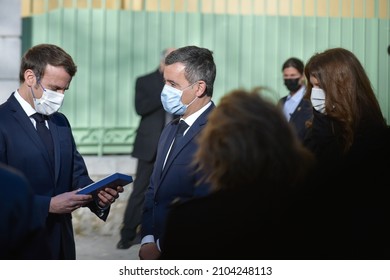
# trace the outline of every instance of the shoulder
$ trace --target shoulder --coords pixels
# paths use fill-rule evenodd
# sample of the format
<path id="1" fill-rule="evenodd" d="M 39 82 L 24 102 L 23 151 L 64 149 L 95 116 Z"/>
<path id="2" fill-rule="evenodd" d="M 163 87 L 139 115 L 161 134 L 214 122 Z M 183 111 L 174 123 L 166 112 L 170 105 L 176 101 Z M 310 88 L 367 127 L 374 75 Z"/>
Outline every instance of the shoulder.
<path id="1" fill-rule="evenodd" d="M 22 173 L 15 169 L 0 163 L 0 181 L 4 184 L 5 182 L 5 185 L 9 184 L 9 186 L 17 186 L 17 188 L 13 188 L 9 189 L 9 192 L 11 192 L 11 189 L 15 190 L 15 193 L 19 193 L 21 192 L 21 188 L 28 189 L 28 182 L 27 180 Z"/>
<path id="2" fill-rule="evenodd" d="M 196 217 L 201 217 L 205 215 L 210 207 L 211 203 L 209 197 L 195 197 L 188 200 L 174 200 L 169 207 L 169 221 L 175 223 L 178 221 L 183 221 L 180 223 L 189 224 L 193 223 L 193 219 Z"/>
<path id="3" fill-rule="evenodd" d="M 142 81 L 150 79 L 154 77 L 159 77 L 163 75 L 157 70 L 154 71 L 141 76 L 137 77 L 136 81 L 138 82 L 142 82 Z"/>
<path id="4" fill-rule="evenodd" d="M 56 124 L 57 125 L 62 126 L 66 126 L 70 127 L 70 124 L 67 118 L 63 113 L 57 112 L 55 113 L 49 117 L 49 120 Z"/>
<path id="5" fill-rule="evenodd" d="M 12 102 L 16 101 L 16 100 L 13 94 L 4 102 L 5 103 L 0 104 L 0 114 L 5 113 L 3 112 L 8 112 L 8 110 L 9 110 L 15 105 L 13 105 L 14 103 Z"/>
<path id="6" fill-rule="evenodd" d="M 209 107 L 201 114 L 204 115 L 208 115 L 210 113 L 212 113 L 210 112 L 216 108 L 216 107 L 215 103 L 212 101 L 210 101 L 211 103 Z"/>
<path id="7" fill-rule="evenodd" d="M 206 195 L 198 197 L 194 197 L 190 199 L 184 200 L 174 200 L 170 206 L 172 211 L 179 215 L 186 215 L 186 213 L 194 212 L 198 213 L 202 215 L 207 215 L 210 211 L 211 208 L 215 208 L 222 204 L 220 203 L 229 200 L 216 193 L 210 193 Z"/>
<path id="8" fill-rule="evenodd" d="M 25 118 L 28 118 L 24 111 L 22 107 L 16 99 L 13 94 L 5 101 L 5 102 L 0 105 L 0 125 L 1 129 L 4 129 L 8 134 L 8 129 L 11 129 L 11 131 L 14 131 L 15 125 L 19 122 L 23 122 L 23 115 L 25 115 Z"/>
<path id="9" fill-rule="evenodd" d="M 0 115 L 2 120 L 4 120 L 5 117 L 9 115 L 10 111 L 10 107 L 8 103 L 6 102 L 0 105 Z"/>
<path id="10" fill-rule="evenodd" d="M 287 95 L 283 97 L 278 100 L 279 105 L 280 103 L 284 103 L 287 98 Z"/>
<path id="11" fill-rule="evenodd" d="M 304 97 L 303 97 L 300 102 L 301 105 L 307 107 L 312 107 L 311 101 L 308 99 Z"/>
<path id="12" fill-rule="evenodd" d="M 203 117 L 202 116 L 207 118 L 208 116 L 216 107 L 215 103 L 212 100 L 211 103 L 209 107 L 199 116 Z"/>
<path id="13" fill-rule="evenodd" d="M 204 109 L 206 105 L 197 111 L 197 115 L 198 114 L 194 120 L 194 122 L 192 126 L 190 127 L 201 127 L 205 125 L 207 123 L 209 114 L 213 111 L 216 107 L 213 101 L 211 101 L 211 104 L 205 109 Z M 200 112 L 198 112 L 202 110 L 204 111 Z"/>

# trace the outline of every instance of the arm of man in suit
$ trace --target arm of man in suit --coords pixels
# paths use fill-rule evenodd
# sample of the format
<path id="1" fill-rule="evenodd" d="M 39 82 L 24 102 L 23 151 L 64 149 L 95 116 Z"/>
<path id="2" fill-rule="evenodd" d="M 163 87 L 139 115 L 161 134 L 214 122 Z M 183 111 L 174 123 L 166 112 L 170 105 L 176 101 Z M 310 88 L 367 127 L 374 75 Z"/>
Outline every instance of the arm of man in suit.
<path id="1" fill-rule="evenodd" d="M 79 207 L 86 206 L 101 219 L 105 221 L 108 216 L 111 204 L 115 202 L 115 201 L 124 190 L 122 186 L 119 186 L 115 189 L 109 188 L 99 191 L 95 196 L 89 195 L 76 195 L 77 190 L 70 193 L 75 194 L 79 201 L 75 201 L 69 197 L 72 205 L 77 204 L 76 208 L 70 211 L 73 211 Z M 77 189 L 93 183 L 92 179 L 89 176 L 87 168 L 84 160 L 78 151 L 77 151 L 75 143 L 73 138 L 73 145 L 74 157 L 73 164 L 74 162 L 73 175 L 73 185 Z M 84 202 L 80 200 L 85 199 Z M 72 207 L 70 204 L 68 207 Z"/>
<path id="2" fill-rule="evenodd" d="M 87 205 L 93 213 L 95 213 L 98 217 L 104 221 L 107 219 L 109 212 L 111 204 L 113 204 L 118 197 L 120 192 L 121 194 L 124 190 L 123 186 L 119 186 L 115 189 L 109 188 L 107 188 L 98 192 L 94 197 L 94 201 Z"/>
<path id="3" fill-rule="evenodd" d="M 119 197 L 119 193 L 124 191 L 122 186 L 118 186 L 116 190 L 111 188 L 106 188 L 105 190 L 101 190 L 95 197 L 91 195 L 87 195 L 77 194 L 77 190 L 72 191 L 63 193 L 55 196 L 51 198 L 49 208 L 49 213 L 57 213 L 59 214 L 70 213 L 77 209 L 81 207 L 87 206 L 100 218 L 104 220 L 107 218 L 109 212 L 109 208 L 111 204 L 115 202 L 115 199 Z"/>
<path id="4" fill-rule="evenodd" d="M 139 257 L 141 260 L 154 259 L 159 259 L 160 252 L 154 239 L 153 232 L 153 205 L 154 189 L 154 185 L 153 174 L 150 179 L 150 183 L 145 195 L 144 205 L 142 217 L 141 234 L 142 238 L 141 243 L 142 244 L 139 251 Z"/>

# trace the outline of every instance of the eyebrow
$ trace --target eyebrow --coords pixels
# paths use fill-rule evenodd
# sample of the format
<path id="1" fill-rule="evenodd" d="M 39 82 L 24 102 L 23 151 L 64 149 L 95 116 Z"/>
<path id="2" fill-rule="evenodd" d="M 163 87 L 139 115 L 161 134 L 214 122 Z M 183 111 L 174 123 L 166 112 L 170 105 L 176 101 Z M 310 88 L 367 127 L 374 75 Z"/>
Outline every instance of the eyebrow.
<path id="1" fill-rule="evenodd" d="M 172 80 L 169 79 L 165 80 L 164 78 L 164 81 L 170 83 L 170 84 L 179 85 L 179 84 Z"/>
<path id="2" fill-rule="evenodd" d="M 57 85 L 52 84 L 48 84 L 47 88 L 48 88 L 55 91 L 56 90 L 64 90 L 64 91 L 69 89 L 69 85 L 68 83 L 65 87 L 61 87 Z"/>

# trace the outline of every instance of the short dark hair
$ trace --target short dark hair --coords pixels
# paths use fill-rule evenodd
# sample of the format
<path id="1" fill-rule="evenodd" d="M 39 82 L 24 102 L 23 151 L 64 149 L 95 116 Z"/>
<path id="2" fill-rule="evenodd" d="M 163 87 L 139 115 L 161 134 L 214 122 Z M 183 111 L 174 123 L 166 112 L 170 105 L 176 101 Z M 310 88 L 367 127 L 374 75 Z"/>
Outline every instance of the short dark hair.
<path id="1" fill-rule="evenodd" d="M 284 63 L 282 67 L 282 71 L 287 68 L 292 67 L 298 70 L 298 71 L 302 76 L 304 72 L 304 65 L 303 61 L 295 57 L 290 57 L 292 58 L 287 59 Z"/>
<path id="2" fill-rule="evenodd" d="M 24 82 L 24 73 L 27 69 L 31 69 L 39 79 L 44 76 L 45 69 L 47 65 L 51 65 L 57 67 L 64 67 L 65 71 L 72 77 L 76 74 L 77 68 L 71 56 L 67 53 L 61 48 L 55 45 L 49 44 L 41 44 L 33 47 L 28 50 L 23 56 L 21 62 L 19 77 L 20 83 Z"/>
<path id="3" fill-rule="evenodd" d="M 214 62 L 213 56 L 213 52 L 205 48 L 194 46 L 186 46 L 175 50 L 168 55 L 165 60 L 165 65 L 171 65 L 179 62 L 184 64 L 185 68 L 185 77 L 191 84 L 201 80 L 206 83 L 206 95 L 211 97 L 213 93 L 213 85 L 215 80 L 216 74 L 216 66 Z"/>

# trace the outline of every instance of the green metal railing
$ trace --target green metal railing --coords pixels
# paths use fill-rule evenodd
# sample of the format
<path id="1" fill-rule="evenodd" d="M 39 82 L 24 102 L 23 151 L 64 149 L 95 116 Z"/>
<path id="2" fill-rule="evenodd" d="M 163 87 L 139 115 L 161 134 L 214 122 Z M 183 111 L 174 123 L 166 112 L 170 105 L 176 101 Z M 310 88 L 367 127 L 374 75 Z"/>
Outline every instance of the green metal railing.
<path id="1" fill-rule="evenodd" d="M 160 51 L 167 47 L 179 47 L 187 45 L 196 45 L 212 49 L 217 65 L 214 99 L 217 103 L 221 96 L 238 87 L 252 88 L 263 85 L 271 90 L 265 93 L 274 101 L 288 93 L 283 84 L 281 68 L 283 62 L 290 56 L 299 57 L 305 61 L 316 52 L 332 47 L 344 47 L 354 52 L 362 62 L 370 78 L 386 118 L 390 121 L 390 106 L 389 57 L 387 50 L 390 40 L 390 22 L 389 18 L 390 0 L 367 1 L 335 0 L 276 1 L 272 0 L 186 1 L 86 1 L 67 0 L 59 1 L 41 0 L 41 9 L 31 6 L 31 13 L 23 18 L 22 51 L 33 45 L 46 42 L 58 44 L 71 54 L 78 66 L 78 71 L 66 95 L 62 110 L 70 120 L 78 147 L 83 154 L 130 154 L 139 118 L 135 112 L 133 100 L 136 77 L 155 70 L 158 65 Z"/>

